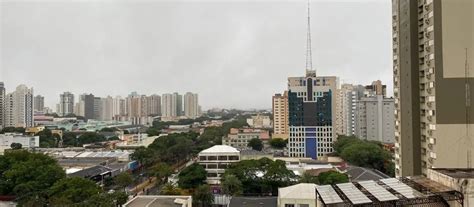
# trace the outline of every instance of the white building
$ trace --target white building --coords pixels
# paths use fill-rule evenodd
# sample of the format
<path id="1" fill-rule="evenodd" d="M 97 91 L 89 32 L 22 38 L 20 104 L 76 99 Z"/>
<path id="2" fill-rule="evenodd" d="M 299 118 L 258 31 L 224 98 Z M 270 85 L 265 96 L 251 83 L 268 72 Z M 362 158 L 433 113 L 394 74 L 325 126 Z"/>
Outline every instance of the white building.
<path id="1" fill-rule="evenodd" d="M 255 128 L 272 128 L 271 120 L 269 116 L 258 115 L 256 116 L 252 116 L 252 117 L 247 119 L 247 123 L 250 127 Z"/>
<path id="2" fill-rule="evenodd" d="M 0 82 L 0 128 L 1 130 L 4 126 L 4 122 L 5 106 L 6 90 L 5 92 L 4 83 L 2 82 Z"/>
<path id="3" fill-rule="evenodd" d="M 73 114 L 74 112 L 74 94 L 73 94 L 69 92 L 65 92 L 62 94 L 60 94 L 60 101 L 57 107 L 57 112 L 59 116 L 65 116 L 69 114 Z"/>
<path id="4" fill-rule="evenodd" d="M 162 97 L 162 108 L 161 113 L 162 111 L 162 117 L 176 117 L 177 115 L 177 96 L 174 95 L 176 94 L 163 94 Z"/>
<path id="5" fill-rule="evenodd" d="M 114 101 L 112 97 L 110 96 L 105 97 L 107 98 L 101 98 L 101 112 L 100 110 L 101 116 L 101 120 L 105 121 L 109 121 L 112 120 L 113 116 L 113 101 Z"/>
<path id="6" fill-rule="evenodd" d="M 220 180 L 226 168 L 231 164 L 240 161 L 240 152 L 235 148 L 230 146 L 222 145 L 216 145 L 212 147 L 202 151 L 198 154 L 199 160 L 198 158 L 198 163 L 204 167 L 207 172 L 207 178 L 206 182 L 211 185 L 216 184 L 220 184 Z"/>
<path id="7" fill-rule="evenodd" d="M 29 88 L 24 85 L 19 85 L 14 92 L 7 94 L 5 100 L 5 123 L 4 127 L 12 126 L 13 127 L 34 127 L 33 120 L 33 101 L 34 103 L 33 96 L 33 88 Z"/>
<path id="8" fill-rule="evenodd" d="M 184 115 L 188 118 L 194 119 L 195 118 L 199 116 L 199 109 L 198 98 L 198 94 L 187 92 L 184 96 Z"/>
<path id="9" fill-rule="evenodd" d="M 113 98 L 113 107 L 112 111 L 113 117 L 120 116 L 122 116 L 126 114 L 125 103 L 125 99 L 119 96 L 115 96 L 117 97 Z"/>
<path id="10" fill-rule="evenodd" d="M 39 147 L 39 136 L 26 136 L 21 134 L 11 133 L 7 133 L 5 134 L 0 134 L 0 154 L 3 154 L 5 149 L 11 149 L 11 144 L 14 143 L 18 143 L 22 145 L 22 148 L 28 148 Z"/>
<path id="11" fill-rule="evenodd" d="M 277 207 L 316 207 L 316 184 L 310 183 L 301 183 L 295 185 L 278 189 L 278 202 Z"/>
<path id="12" fill-rule="evenodd" d="M 357 119 L 356 136 L 364 139 L 383 142 L 384 143 L 395 143 L 395 132 L 394 99 L 390 98 L 385 98 L 381 95 L 377 95 L 374 97 L 365 97 L 360 99 L 357 105 Z"/>

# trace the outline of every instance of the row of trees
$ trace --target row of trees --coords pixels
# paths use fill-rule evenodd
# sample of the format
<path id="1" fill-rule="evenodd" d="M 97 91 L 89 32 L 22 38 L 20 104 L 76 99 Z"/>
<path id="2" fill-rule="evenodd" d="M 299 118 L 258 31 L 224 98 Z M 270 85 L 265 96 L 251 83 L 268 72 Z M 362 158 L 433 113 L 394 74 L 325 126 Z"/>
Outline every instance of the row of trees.
<path id="1" fill-rule="evenodd" d="M 67 178 L 64 171 L 53 158 L 42 154 L 29 152 L 25 150 L 7 150 L 4 155 L 0 155 L 0 195 L 6 195 L 15 196 L 20 206 L 44 206 L 48 205 L 55 206 L 114 206 L 125 203 L 127 199 L 127 195 L 122 192 L 118 192 L 110 194 L 104 192 L 93 182 L 87 179 L 75 177 Z"/>
<path id="2" fill-rule="evenodd" d="M 394 164 L 392 160 L 392 155 L 389 151 L 385 150 L 380 142 L 363 140 L 353 136 L 339 136 L 337 141 L 334 144 L 334 149 L 337 154 L 343 159 L 352 164 L 357 166 L 366 167 L 378 170 L 388 175 L 393 177 L 395 173 L 394 170 Z"/>

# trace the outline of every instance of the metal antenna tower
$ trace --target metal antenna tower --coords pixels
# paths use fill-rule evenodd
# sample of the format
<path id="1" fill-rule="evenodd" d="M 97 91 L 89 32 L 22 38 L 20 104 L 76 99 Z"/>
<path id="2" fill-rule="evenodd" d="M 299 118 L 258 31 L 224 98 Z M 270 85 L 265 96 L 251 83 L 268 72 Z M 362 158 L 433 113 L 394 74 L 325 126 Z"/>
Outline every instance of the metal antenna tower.
<path id="1" fill-rule="evenodd" d="M 310 24 L 311 26 L 310 17 L 310 0 L 308 0 L 307 4 L 307 35 L 306 62 L 306 73 L 308 77 L 308 75 L 312 75 L 316 76 L 315 71 L 313 71 L 312 58 L 311 38 L 311 29 Z"/>

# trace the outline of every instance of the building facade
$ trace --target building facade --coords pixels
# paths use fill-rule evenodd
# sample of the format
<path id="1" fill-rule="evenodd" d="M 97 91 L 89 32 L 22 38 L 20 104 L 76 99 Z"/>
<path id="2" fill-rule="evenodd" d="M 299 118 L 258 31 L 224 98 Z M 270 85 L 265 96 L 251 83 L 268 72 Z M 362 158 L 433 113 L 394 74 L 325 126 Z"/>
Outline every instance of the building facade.
<path id="1" fill-rule="evenodd" d="M 336 91 L 338 82 L 337 78 L 333 76 L 327 77 L 317 77 L 315 71 L 307 71 L 307 75 L 303 77 L 288 77 L 288 95 L 289 117 L 289 143 L 288 145 L 290 157 L 309 157 L 316 159 L 325 154 L 333 152 L 333 142 L 336 138 L 336 134 L 333 130 L 336 113 Z"/>
<path id="2" fill-rule="evenodd" d="M 34 112 L 44 112 L 44 96 L 38 95 L 37 94 L 34 98 Z"/>
<path id="3" fill-rule="evenodd" d="M 470 160 L 474 160 L 472 126 L 471 120 L 474 115 L 471 102 L 474 92 L 472 84 L 474 73 L 474 24 L 474 2 L 470 0 L 451 0 L 447 1 L 437 0 L 416 1 L 402 0 L 392 0 L 394 97 L 395 97 L 395 141 L 395 168 L 396 176 L 427 175 L 427 169 L 436 167 L 451 168 L 466 168 Z"/>
<path id="4" fill-rule="evenodd" d="M 161 115 L 161 96 L 155 94 L 147 97 L 147 112 L 149 115 L 153 115 L 156 116 Z"/>
<path id="5" fill-rule="evenodd" d="M 394 143 L 395 128 L 394 127 L 394 100 L 391 98 L 384 98 L 383 95 L 377 95 L 374 97 L 364 97 L 359 100 L 356 105 L 357 108 L 356 125 L 355 137 L 356 136 L 363 139 L 374 141 L 378 141 L 384 143 Z"/>
<path id="6" fill-rule="evenodd" d="M 289 137 L 289 113 L 288 108 L 289 110 L 288 101 L 288 92 L 286 91 L 282 94 L 275 94 L 272 98 L 273 123 L 273 131 L 272 138 L 277 138 L 288 139 Z"/>
<path id="7" fill-rule="evenodd" d="M 30 148 L 39 147 L 39 136 L 26 136 L 22 134 L 8 133 L 4 133 L 6 134 L 0 134 L 0 154 L 3 154 L 4 150 L 7 149 L 11 149 L 11 144 L 14 143 L 18 143 L 22 145 L 22 148 L 28 149 Z"/>
<path id="8" fill-rule="evenodd" d="M 270 116 L 266 116 L 258 114 L 258 115 L 247 118 L 247 120 L 246 121 L 249 126 L 253 128 L 272 128 L 272 126 Z"/>
<path id="9" fill-rule="evenodd" d="M 184 96 L 184 116 L 186 116 L 188 118 L 194 119 L 198 117 L 199 117 L 199 111 L 198 94 L 187 92 Z"/>
<path id="10" fill-rule="evenodd" d="M 59 116 L 65 116 L 70 114 L 74 114 L 74 105 L 75 103 L 74 98 L 74 94 L 73 94 L 69 92 L 65 92 L 62 94 L 60 94 L 60 102 L 59 102 L 57 111 Z"/>
<path id="11" fill-rule="evenodd" d="M 163 94 L 162 97 L 162 116 L 165 117 L 177 117 L 177 96 L 174 94 Z"/>
<path id="12" fill-rule="evenodd" d="M 3 82 L 0 82 L 0 130 L 3 129 L 5 121 L 5 112 L 6 90 Z"/>
<path id="13" fill-rule="evenodd" d="M 5 127 L 34 127 L 33 118 L 34 114 L 33 109 L 33 104 L 34 100 L 33 95 L 33 88 L 29 88 L 25 85 L 19 85 L 14 92 L 10 93 L 6 95 L 5 104 Z"/>
<path id="14" fill-rule="evenodd" d="M 251 139 L 259 139 L 263 141 L 269 139 L 269 132 L 266 130 L 259 129 L 245 128 L 236 129 L 238 128 L 232 128 L 231 127 L 230 132 L 227 136 L 222 139 L 222 145 L 226 145 L 240 149 L 249 149 L 248 144 Z"/>
<path id="15" fill-rule="evenodd" d="M 216 145 L 212 147 L 201 151 L 198 155 L 198 164 L 204 167 L 207 173 L 207 177 L 206 182 L 211 185 L 216 185 L 220 184 L 220 180 L 222 177 L 226 169 L 233 163 L 240 161 L 240 152 L 236 149 L 230 146 L 222 145 Z"/>

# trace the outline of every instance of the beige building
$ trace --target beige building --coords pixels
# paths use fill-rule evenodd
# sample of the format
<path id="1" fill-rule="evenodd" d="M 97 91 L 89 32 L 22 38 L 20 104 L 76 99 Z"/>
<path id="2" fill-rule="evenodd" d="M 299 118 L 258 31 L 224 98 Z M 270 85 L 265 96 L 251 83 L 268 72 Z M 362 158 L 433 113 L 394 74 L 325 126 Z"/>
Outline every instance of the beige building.
<path id="1" fill-rule="evenodd" d="M 259 139 L 263 141 L 269 140 L 269 132 L 266 130 L 261 129 L 245 128 L 241 128 L 239 129 L 235 128 L 231 128 L 229 134 L 225 137 L 222 140 L 222 144 L 225 145 L 231 146 L 240 149 L 245 149 L 249 148 L 248 145 L 249 141 L 254 138 Z"/>
<path id="2" fill-rule="evenodd" d="M 5 114 L 4 115 L 4 127 L 34 127 L 33 118 L 34 115 L 33 110 L 33 104 L 34 100 L 33 95 L 33 88 L 29 88 L 25 85 L 19 85 L 14 92 L 7 94 L 4 101 L 5 104 L 4 109 Z"/>
<path id="3" fill-rule="evenodd" d="M 269 116 L 266 116 L 258 114 L 257 116 L 253 116 L 250 118 L 249 118 L 246 120 L 248 125 L 253 128 L 270 128 L 272 127 L 271 122 L 271 120 Z"/>
<path id="4" fill-rule="evenodd" d="M 184 96 L 184 114 L 187 118 L 194 119 L 198 117 L 199 117 L 199 109 L 198 98 L 198 94 L 189 92 L 187 92 Z"/>
<path id="5" fill-rule="evenodd" d="M 373 141 L 378 141 L 384 143 L 394 143 L 394 100 L 391 98 L 384 98 L 383 95 L 377 95 L 373 97 L 364 97 L 359 100 L 357 104 L 356 123 L 356 131 L 355 135 L 360 138 Z"/>
<path id="6" fill-rule="evenodd" d="M 393 63 L 395 107 L 395 137 L 396 143 L 395 154 L 396 176 L 427 175 L 428 168 L 467 168 L 469 160 L 474 160 L 473 145 L 474 140 L 472 122 L 474 111 L 470 108 L 472 98 L 465 97 L 474 97 L 474 92 L 472 84 L 474 73 L 474 1 L 470 0 L 392 0 L 393 44 Z M 466 63 L 472 67 L 466 71 Z"/>
<path id="7" fill-rule="evenodd" d="M 273 127 L 274 131 L 272 135 L 272 138 L 279 138 L 288 139 L 289 135 L 289 115 L 288 108 L 289 110 L 288 101 L 288 92 L 286 91 L 282 94 L 275 94 L 272 98 L 273 120 Z"/>
<path id="8" fill-rule="evenodd" d="M 298 184 L 278 189 L 278 202 L 277 206 L 280 207 L 316 207 L 316 184 L 310 183 L 300 183 Z"/>

